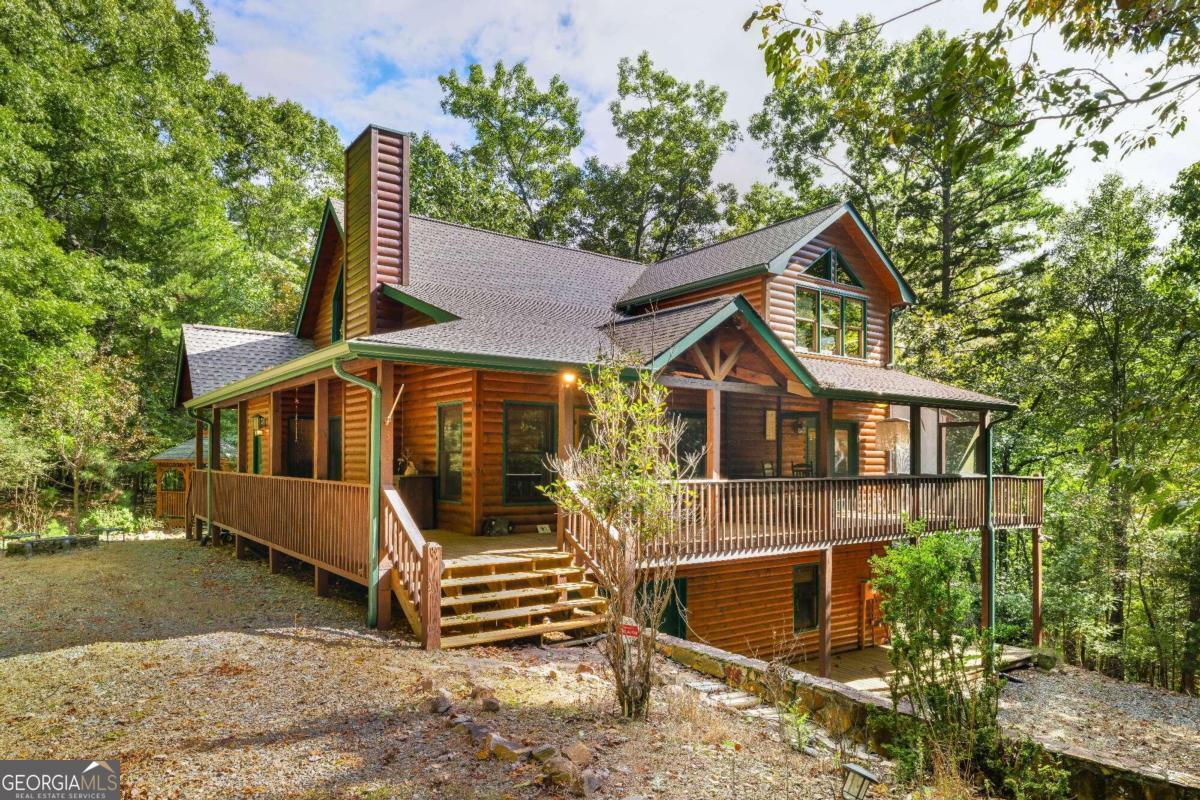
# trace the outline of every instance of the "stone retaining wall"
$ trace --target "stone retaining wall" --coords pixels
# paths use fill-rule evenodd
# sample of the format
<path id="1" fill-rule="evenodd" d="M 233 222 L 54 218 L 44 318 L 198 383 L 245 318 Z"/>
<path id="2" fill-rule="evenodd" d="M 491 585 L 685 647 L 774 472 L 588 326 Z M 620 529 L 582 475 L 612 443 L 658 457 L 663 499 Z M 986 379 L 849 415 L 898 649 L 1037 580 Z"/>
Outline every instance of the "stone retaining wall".
<path id="1" fill-rule="evenodd" d="M 659 633 L 658 638 L 659 651 L 674 661 L 721 680 L 731 687 L 756 694 L 768 702 L 800 702 L 814 720 L 835 736 L 847 738 L 878 750 L 884 743 L 867 722 L 872 711 L 892 711 L 891 700 L 855 689 L 845 684 L 788 667 L 773 669 L 767 662 Z M 1129 798 L 1148 800 L 1200 800 L 1200 778 L 1182 773 L 1166 772 L 1138 763 L 1051 741 L 1038 741 L 1047 751 L 1057 756 L 1070 772 L 1072 795 L 1083 800 L 1115 800 Z M 911 708 L 903 704 L 896 711 L 911 715 Z M 1016 734 L 1004 730 L 1006 738 L 1018 739 Z"/>

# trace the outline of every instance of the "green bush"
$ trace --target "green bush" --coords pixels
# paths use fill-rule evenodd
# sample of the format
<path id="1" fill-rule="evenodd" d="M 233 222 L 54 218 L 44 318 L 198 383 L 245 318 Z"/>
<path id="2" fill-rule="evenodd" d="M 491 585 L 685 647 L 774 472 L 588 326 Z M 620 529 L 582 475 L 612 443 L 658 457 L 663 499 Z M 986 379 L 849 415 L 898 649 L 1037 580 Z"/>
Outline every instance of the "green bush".
<path id="1" fill-rule="evenodd" d="M 69 534 L 69 528 L 61 521 L 52 518 L 46 524 L 43 530 L 38 533 L 43 537 L 62 537 Z"/>
<path id="2" fill-rule="evenodd" d="M 83 524 L 83 531 L 99 529 L 105 529 L 128 533 L 136 533 L 139 529 L 139 522 L 129 507 L 116 505 L 110 506 L 99 506 L 92 509 L 84 519 Z"/>

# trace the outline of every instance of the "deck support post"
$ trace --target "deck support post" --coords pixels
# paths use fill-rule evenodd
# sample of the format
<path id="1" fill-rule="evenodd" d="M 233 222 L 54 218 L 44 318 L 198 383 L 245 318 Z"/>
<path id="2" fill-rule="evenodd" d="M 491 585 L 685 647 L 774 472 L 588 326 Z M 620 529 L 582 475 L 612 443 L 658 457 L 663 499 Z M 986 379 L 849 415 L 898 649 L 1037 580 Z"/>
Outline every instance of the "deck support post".
<path id="1" fill-rule="evenodd" d="M 390 630 L 392 626 L 393 594 L 390 579 L 390 571 L 381 571 L 377 591 L 377 604 L 378 602 L 376 629 L 381 630 Z"/>
<path id="2" fill-rule="evenodd" d="M 234 534 L 234 538 L 235 558 L 238 560 L 244 560 L 248 558 L 249 554 L 249 550 L 246 539 L 242 536 L 238 534 Z"/>
<path id="3" fill-rule="evenodd" d="M 248 444 L 251 448 L 253 435 L 250 426 L 248 409 L 250 404 L 244 400 L 238 402 L 237 409 L 237 463 L 236 470 L 240 473 L 245 473 L 249 471 L 249 463 Z"/>
<path id="4" fill-rule="evenodd" d="M 833 443 L 832 439 L 833 403 L 832 399 L 822 398 L 819 402 L 817 446 L 817 452 L 815 461 L 816 475 L 820 477 L 829 477 L 832 473 L 832 459 Z"/>
<path id="5" fill-rule="evenodd" d="M 318 597 L 327 597 L 329 594 L 329 586 L 330 572 L 320 567 L 314 565 L 314 589 Z"/>
<path id="6" fill-rule="evenodd" d="M 826 547 L 821 550 L 819 573 L 819 579 L 821 584 L 819 618 L 820 675 L 826 678 L 830 677 L 832 665 L 831 661 L 832 639 L 832 579 L 833 547 Z"/>
<path id="7" fill-rule="evenodd" d="M 922 474 L 922 406 L 913 403 L 909 408 L 910 436 L 909 448 L 910 452 L 910 474 L 915 476 Z"/>
<path id="8" fill-rule="evenodd" d="M 211 423 L 209 429 L 209 449 L 207 461 L 209 472 L 208 479 L 210 487 L 209 494 L 211 498 L 212 471 L 221 471 L 221 409 L 215 406 L 210 411 Z M 217 528 L 209 524 L 209 545 L 217 546 L 220 539 Z M 211 519 L 211 507 L 208 513 Z"/>
<path id="9" fill-rule="evenodd" d="M 441 597 L 442 545 L 427 541 L 423 558 L 421 584 L 423 593 L 420 599 L 419 606 L 422 623 L 422 647 L 426 650 L 440 650 L 441 636 L 440 624 L 441 614 Z"/>
<path id="10" fill-rule="evenodd" d="M 1034 527 L 1031 532 L 1032 566 L 1032 643 L 1034 647 L 1041 647 L 1043 643 L 1042 598 L 1042 562 L 1041 527 Z"/>
<path id="11" fill-rule="evenodd" d="M 272 574 L 279 574 L 282 570 L 282 553 L 273 547 L 268 547 L 268 554 L 269 572 Z"/>
<path id="12" fill-rule="evenodd" d="M 722 472 L 721 455 L 721 441 L 722 437 L 721 426 L 721 390 L 715 386 L 707 390 L 706 415 L 706 478 L 719 481 Z M 721 493 L 714 487 L 709 487 L 706 513 L 709 523 L 708 537 L 714 545 L 718 541 L 721 511 L 719 498 Z"/>
<path id="13" fill-rule="evenodd" d="M 994 481 L 992 455 L 992 418 L 990 412 L 981 412 L 980 423 L 982 430 L 982 440 L 980 447 L 986 479 L 984 486 L 984 504 L 983 513 L 984 523 L 981 533 L 981 627 L 991 630 L 995 628 L 995 598 L 996 544 L 995 529 L 993 523 L 993 505 Z"/>

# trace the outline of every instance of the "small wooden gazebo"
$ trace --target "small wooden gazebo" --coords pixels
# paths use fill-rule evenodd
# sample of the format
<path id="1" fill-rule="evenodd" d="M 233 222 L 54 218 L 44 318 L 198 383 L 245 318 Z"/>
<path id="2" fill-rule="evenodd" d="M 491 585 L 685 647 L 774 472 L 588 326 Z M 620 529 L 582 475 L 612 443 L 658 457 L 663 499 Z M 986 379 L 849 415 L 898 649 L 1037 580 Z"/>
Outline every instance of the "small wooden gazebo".
<path id="1" fill-rule="evenodd" d="M 195 438 L 189 438 L 150 458 L 155 467 L 156 496 L 155 517 L 164 521 L 177 520 L 182 524 L 186 514 L 186 499 L 195 462 Z M 222 441 L 222 468 L 231 468 L 236 462 L 236 444 Z"/>

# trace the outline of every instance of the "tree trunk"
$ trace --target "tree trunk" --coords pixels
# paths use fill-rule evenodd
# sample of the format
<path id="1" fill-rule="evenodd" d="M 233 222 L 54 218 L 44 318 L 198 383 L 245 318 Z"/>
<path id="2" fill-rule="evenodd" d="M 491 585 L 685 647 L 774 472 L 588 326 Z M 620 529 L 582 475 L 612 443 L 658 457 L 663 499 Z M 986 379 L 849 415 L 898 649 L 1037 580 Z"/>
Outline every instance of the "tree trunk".
<path id="1" fill-rule="evenodd" d="M 80 516 L 80 491 L 79 470 L 73 467 L 71 471 L 72 479 L 72 533 L 79 534 Z"/>
<path id="2" fill-rule="evenodd" d="M 941 245 L 940 268 L 940 298 L 944 308 L 948 308 L 952 291 L 952 268 L 951 259 L 952 255 L 953 217 L 951 207 L 951 183 L 948 175 L 944 175 L 941 182 Z"/>
<path id="3" fill-rule="evenodd" d="M 1193 534 L 1186 585 L 1187 610 L 1180 670 L 1180 691 L 1187 694 L 1197 695 L 1196 671 L 1200 664 L 1200 529 Z"/>

